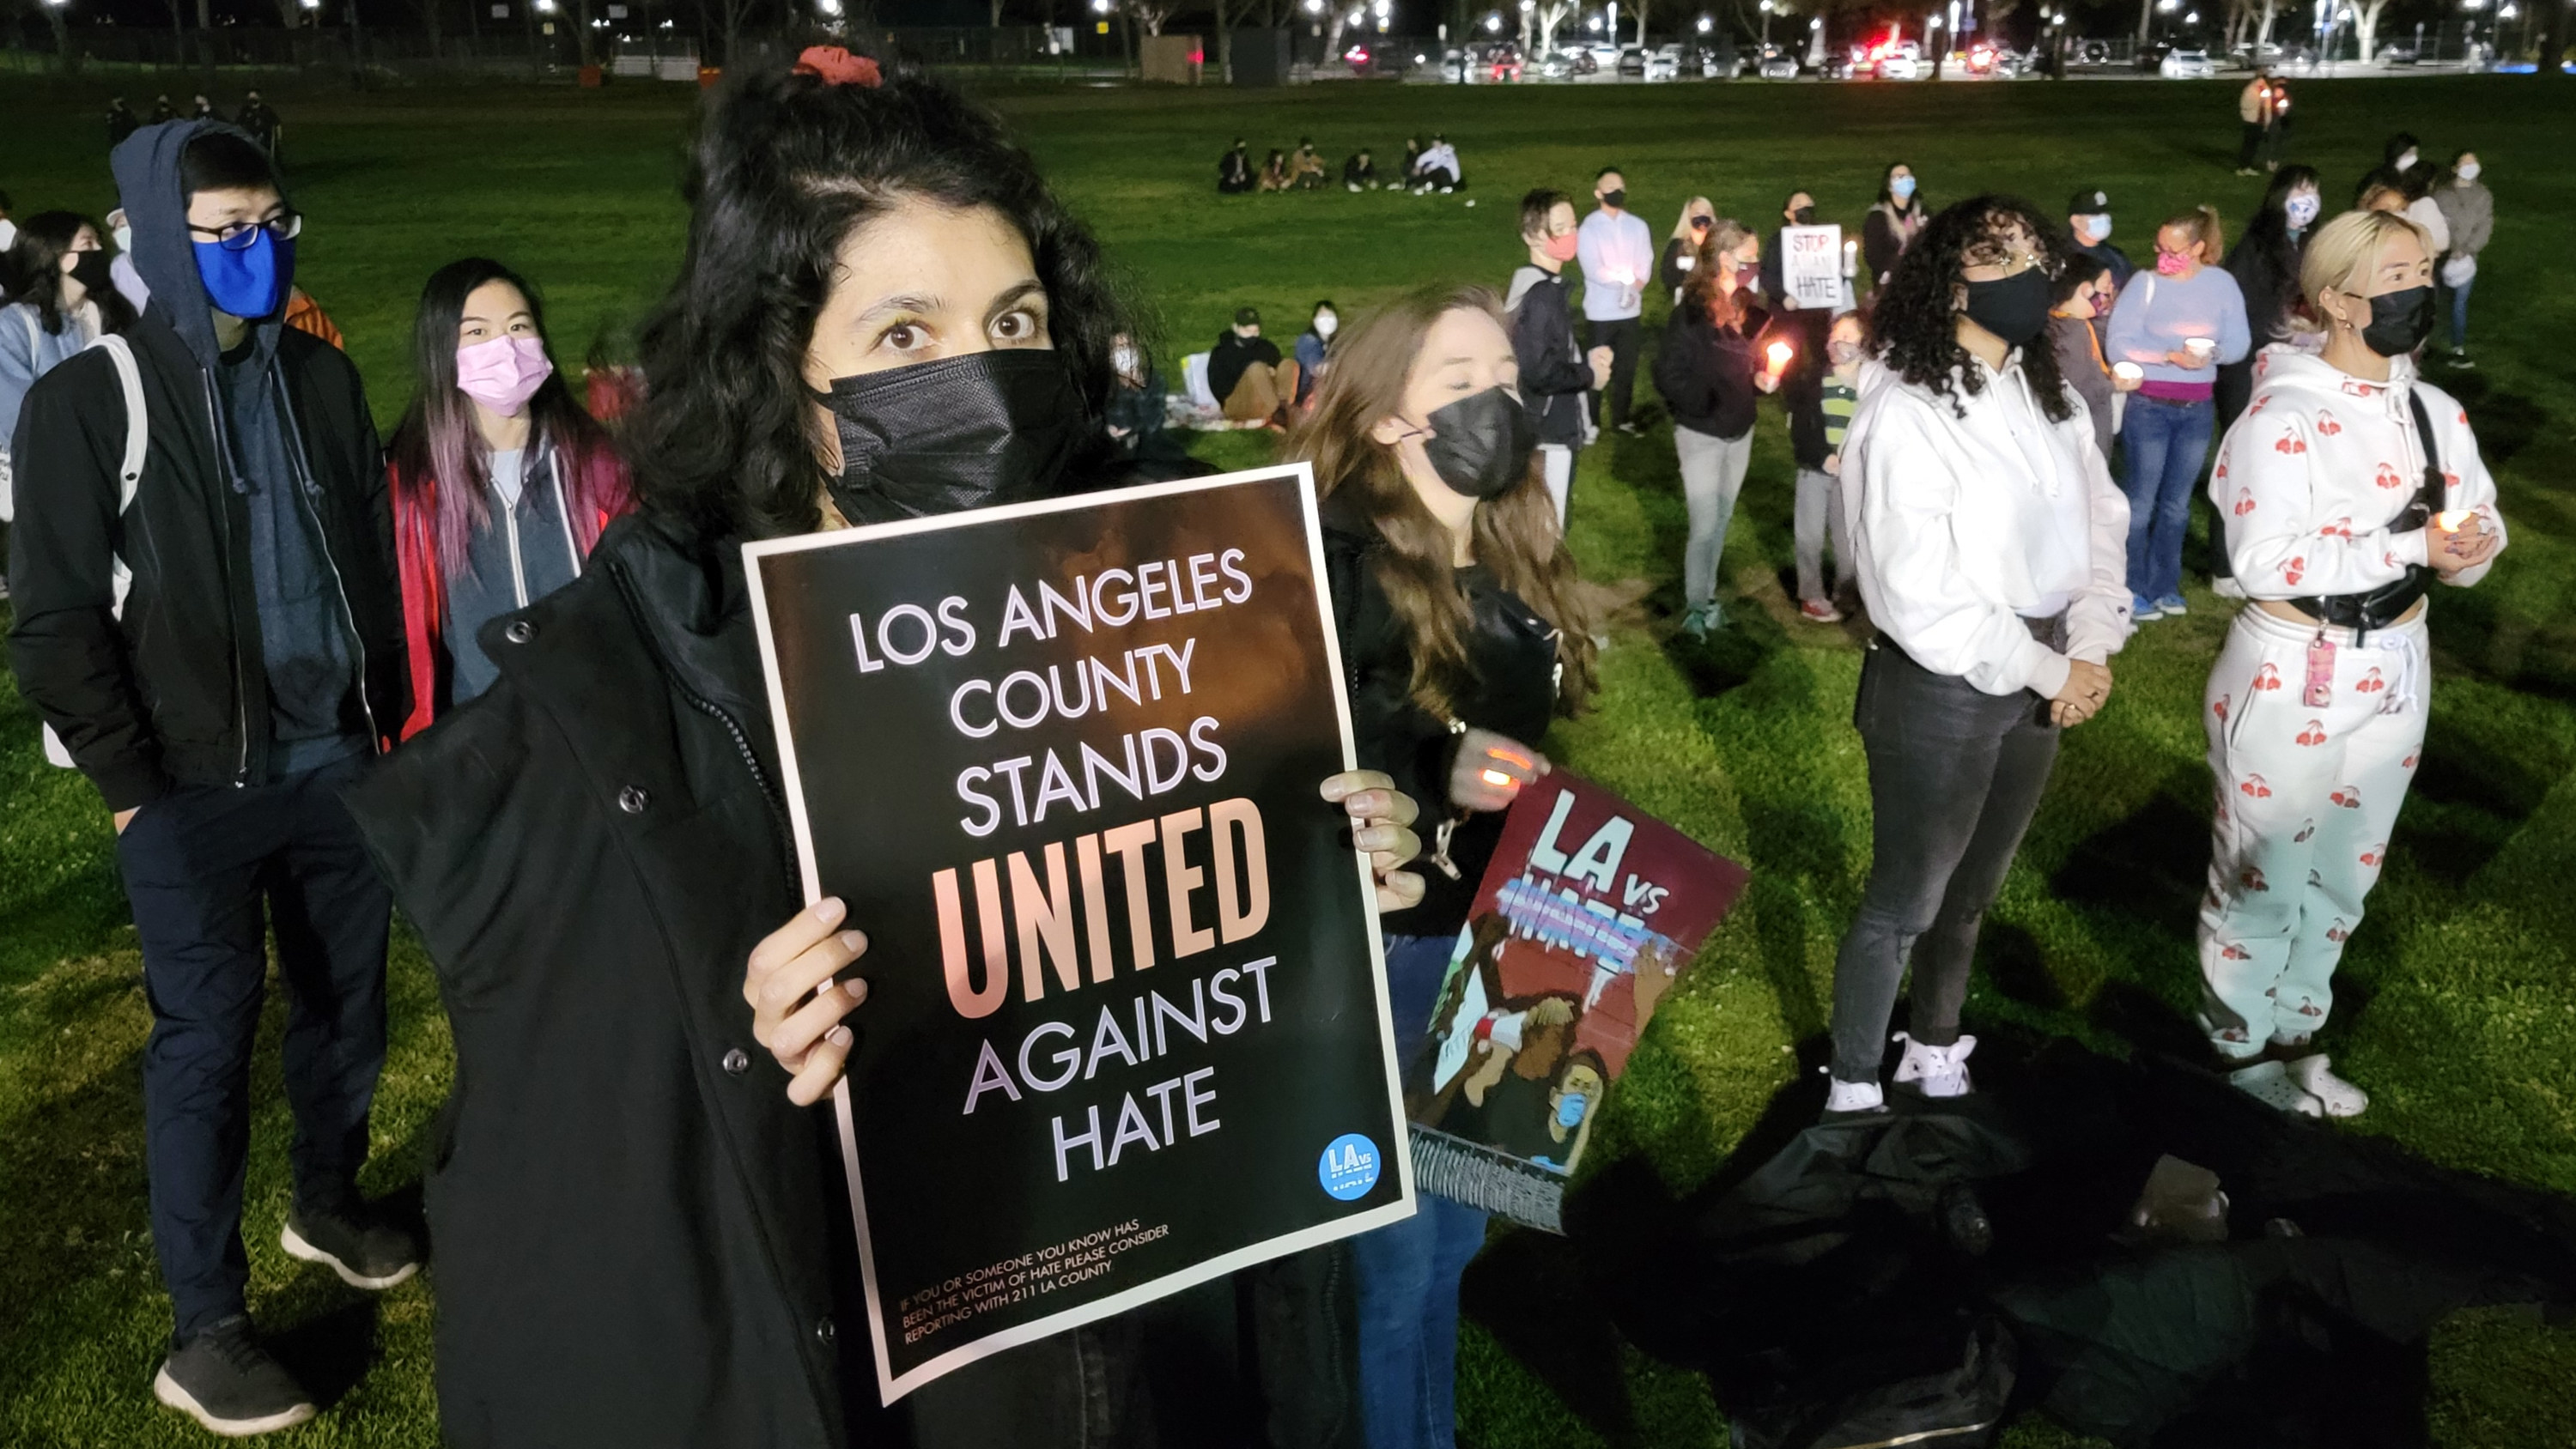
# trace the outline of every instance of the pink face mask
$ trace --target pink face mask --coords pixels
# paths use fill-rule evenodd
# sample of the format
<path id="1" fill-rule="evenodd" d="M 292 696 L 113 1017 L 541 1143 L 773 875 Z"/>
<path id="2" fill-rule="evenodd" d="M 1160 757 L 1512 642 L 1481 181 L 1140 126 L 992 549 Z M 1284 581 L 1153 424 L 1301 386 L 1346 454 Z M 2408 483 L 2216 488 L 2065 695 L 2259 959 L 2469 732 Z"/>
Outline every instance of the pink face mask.
<path id="1" fill-rule="evenodd" d="M 2156 269 L 2159 274 L 2169 276 L 2180 276 L 2188 270 L 2193 260 L 2185 255 L 2159 250 L 2156 257 Z"/>
<path id="2" fill-rule="evenodd" d="M 1575 233 L 1548 236 L 1544 244 L 1544 249 L 1550 258 L 1562 262 L 1571 260 L 1578 254 L 1579 238 Z"/>
<path id="3" fill-rule="evenodd" d="M 507 336 L 460 347 L 457 353 L 458 386 L 465 394 L 504 416 L 516 416 L 554 370 L 541 341 L 533 336 Z"/>

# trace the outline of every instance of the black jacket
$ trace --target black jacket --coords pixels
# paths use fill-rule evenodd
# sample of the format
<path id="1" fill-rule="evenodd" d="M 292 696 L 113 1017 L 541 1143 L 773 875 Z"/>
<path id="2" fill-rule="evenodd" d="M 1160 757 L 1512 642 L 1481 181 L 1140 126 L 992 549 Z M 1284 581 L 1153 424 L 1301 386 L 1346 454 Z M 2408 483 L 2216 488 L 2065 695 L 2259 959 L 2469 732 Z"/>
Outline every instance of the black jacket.
<path id="1" fill-rule="evenodd" d="M 1681 237 L 1668 238 L 1662 251 L 1658 268 L 1658 278 L 1661 285 L 1668 293 L 1677 293 L 1689 280 L 1696 266 L 1697 242 Z M 1690 260 L 1690 265 L 1683 264 L 1686 258 Z"/>
<path id="2" fill-rule="evenodd" d="M 115 811 L 152 802 L 174 786 L 264 782 L 270 749 L 270 711 L 250 553 L 249 499 L 234 487 L 214 430 L 220 404 L 214 334 L 188 241 L 176 167 L 179 148 L 210 123 L 176 122 L 139 131 L 116 154 L 120 194 L 135 231 L 137 265 L 154 297 L 144 316 L 126 333 L 141 375 L 150 443 L 131 509 L 120 518 L 118 473 L 128 427 L 123 393 L 111 358 L 92 350 L 64 362 L 29 389 L 13 442 L 17 518 L 10 535 L 11 661 L 20 688 Z M 340 350 L 272 318 L 255 325 L 276 331 L 276 358 L 324 541 L 362 664 L 362 697 L 378 738 L 391 736 L 407 713 L 406 647 L 382 454 L 357 372 Z M 111 557 L 123 557 L 135 575 L 121 618 L 111 614 Z"/>
<path id="3" fill-rule="evenodd" d="M 754 1039 L 740 982 L 752 946 L 802 905 L 738 547 L 698 544 L 640 515 L 610 527 L 580 581 L 482 630 L 500 681 L 395 752 L 347 801 L 437 969 L 455 1040 L 458 1072 L 433 1142 L 426 1195 L 438 1295 L 437 1375 L 444 1442 L 463 1449 L 612 1445 L 625 1449 L 837 1449 L 905 1442 L 899 1415 L 880 1414 L 831 1110 L 789 1105 L 786 1074 Z M 1318 1249 L 982 1362 L 907 1399 L 916 1444 L 1058 1443 L 1036 1430 L 1145 1395 L 1166 1426 L 1190 1408 L 1156 1370 L 1186 1364 L 1223 1429 L 1169 1427 L 1164 1443 L 1345 1447 L 1356 1442 L 1348 1275 L 1337 1253 Z"/>
<path id="4" fill-rule="evenodd" d="M 1666 332 L 1654 366 L 1653 379 L 1677 426 L 1724 439 L 1740 438 L 1753 427 L 1758 393 L 1752 379 L 1762 365 L 1760 349 L 1770 315 L 1758 306 L 1746 302 L 1739 326 L 1720 328 L 1695 308 L 1677 311 Z"/>
<path id="5" fill-rule="evenodd" d="M 1416 830 L 1425 843 L 1425 858 L 1413 867 L 1426 882 L 1423 902 L 1389 920 L 1388 930 L 1407 935 L 1446 936 L 1460 930 L 1502 831 L 1502 812 L 1468 814 L 1451 835 L 1447 856 L 1460 873 L 1454 881 L 1430 861 L 1440 821 L 1459 814 L 1449 804 L 1448 780 L 1459 740 L 1448 722 L 1423 710 L 1411 697 L 1413 651 L 1375 572 L 1375 555 L 1387 545 L 1371 523 L 1343 497 L 1324 505 L 1325 557 L 1350 700 L 1359 766 L 1384 771 L 1422 808 Z M 1466 644 L 1478 687 L 1455 705 L 1458 719 L 1538 748 L 1558 708 L 1556 629 L 1480 567 L 1458 570 L 1457 581 L 1466 592 L 1474 624 Z"/>
<path id="6" fill-rule="evenodd" d="M 1230 329 L 1217 339 L 1211 350 L 1208 372 L 1210 389 L 1221 405 L 1230 395 L 1252 365 L 1276 366 L 1283 359 L 1278 347 L 1264 336 L 1246 338 Z"/>
<path id="7" fill-rule="evenodd" d="M 1582 444 L 1586 431 L 1584 395 L 1593 386 L 1593 374 L 1576 341 L 1567 289 L 1561 274 L 1551 274 L 1526 263 L 1514 276 L 1508 323 L 1518 368 L 1519 390 L 1539 443 L 1574 446 Z"/>
<path id="8" fill-rule="evenodd" d="M 821 1138 L 829 1116 L 789 1105 L 786 1075 L 754 1039 L 740 980 L 752 945 L 801 906 L 737 550 L 693 554 L 640 519 L 611 526 L 579 582 L 483 629 L 499 682 L 400 749 L 348 797 L 352 811 L 437 969 L 455 1040 L 458 1072 L 432 1148 L 426 1194 L 440 1304 L 436 1335 L 442 1432 L 456 1446 L 749 1444 L 836 1449 L 845 1441 L 829 1217 L 846 1203 Z M 865 1357 L 865 1324 L 851 1321 L 851 1345 Z"/>

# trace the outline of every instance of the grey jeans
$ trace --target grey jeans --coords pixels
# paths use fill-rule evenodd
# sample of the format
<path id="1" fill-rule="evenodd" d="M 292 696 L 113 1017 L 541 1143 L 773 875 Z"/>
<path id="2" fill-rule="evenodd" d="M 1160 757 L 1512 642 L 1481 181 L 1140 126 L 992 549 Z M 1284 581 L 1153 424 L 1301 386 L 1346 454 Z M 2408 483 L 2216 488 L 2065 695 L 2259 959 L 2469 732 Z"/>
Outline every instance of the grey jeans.
<path id="1" fill-rule="evenodd" d="M 1751 428 L 1736 439 L 1724 439 L 1676 425 L 1674 435 L 1689 523 L 1683 574 L 1686 602 L 1695 609 L 1713 601 L 1723 544 L 1749 465 L 1753 434 Z"/>
<path id="2" fill-rule="evenodd" d="M 1851 559 L 1838 476 L 1802 467 L 1797 472 L 1793 516 L 1793 528 L 1798 594 L 1800 602 L 1826 602 L 1848 596 L 1851 590 Z M 1823 553 L 1829 535 L 1834 561 L 1832 594 L 1825 592 Z"/>
<path id="3" fill-rule="evenodd" d="M 1854 716 L 1868 759 L 1873 810 L 1874 859 L 1861 906 L 1838 951 L 1832 1029 L 1834 1078 L 1851 1082 L 1876 1082 L 1898 991 L 1910 961 L 1913 973 L 1909 1035 L 1929 1046 L 1953 1045 L 1983 915 L 1997 894 L 2046 787 L 2059 744 L 2059 730 L 2047 720 L 2047 702 L 2028 690 L 2003 698 L 1979 691 L 1961 678 L 1929 671 L 1884 638 L 1868 646 Z M 2063 616 L 2030 622 L 2035 636 L 2062 649 Z"/>

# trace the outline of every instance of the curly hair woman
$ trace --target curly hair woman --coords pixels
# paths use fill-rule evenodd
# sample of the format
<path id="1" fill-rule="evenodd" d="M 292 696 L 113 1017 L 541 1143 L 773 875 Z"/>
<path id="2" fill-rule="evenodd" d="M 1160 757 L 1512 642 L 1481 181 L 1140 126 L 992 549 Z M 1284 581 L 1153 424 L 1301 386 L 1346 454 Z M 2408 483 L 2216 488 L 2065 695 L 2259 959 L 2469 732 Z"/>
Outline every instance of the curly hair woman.
<path id="1" fill-rule="evenodd" d="M 578 581 L 500 619 L 493 685 L 395 754 L 352 805 L 441 976 L 459 1061 L 425 1193 L 439 1273 L 438 1371 L 443 1435 L 453 1445 L 614 1444 L 623 1446 L 1088 1445 L 1211 1441 L 1160 1418 L 1133 1312 L 985 1358 L 909 1396 L 900 1426 L 877 1422 L 864 1306 L 828 1115 L 807 1111 L 841 1075 L 871 969 L 863 926 L 833 897 L 802 909 L 739 546 L 744 540 L 997 505 L 1101 482 L 1083 451 L 1113 387 L 1112 339 L 1122 330 L 1096 245 L 990 115 L 941 84 L 820 46 L 798 61 L 734 76 L 697 137 L 686 189 L 692 210 L 686 260 L 642 342 L 649 392 L 630 434 L 642 509 L 608 528 Z M 1388 871 L 1411 852 L 1410 809 L 1379 776 L 1351 773 L 1326 785 Z M 1302 1362 L 1300 1396 L 1339 1365 Z"/>
<path id="2" fill-rule="evenodd" d="M 1899 985 L 1912 961 L 1912 1009 L 1896 1083 L 1935 1098 L 1966 1094 L 1974 1037 L 1959 1034 L 1959 1014 L 1982 916 L 2000 886 L 2047 784 L 2063 729 L 2099 712 L 2111 689 L 2107 661 L 2130 633 L 2124 569 L 2128 510 L 2094 443 L 2085 405 L 2064 380 L 2044 332 L 2064 245 L 2056 230 L 2020 200 L 1982 195 L 1932 216 L 1898 264 L 1871 317 L 1877 365 L 1865 371 L 1841 466 L 1861 593 L 1880 632 L 1865 658 L 1854 717 L 1869 761 L 1875 853 L 1863 901 L 1837 955 L 1829 1113 L 1884 1110 L 1879 1073 Z"/>

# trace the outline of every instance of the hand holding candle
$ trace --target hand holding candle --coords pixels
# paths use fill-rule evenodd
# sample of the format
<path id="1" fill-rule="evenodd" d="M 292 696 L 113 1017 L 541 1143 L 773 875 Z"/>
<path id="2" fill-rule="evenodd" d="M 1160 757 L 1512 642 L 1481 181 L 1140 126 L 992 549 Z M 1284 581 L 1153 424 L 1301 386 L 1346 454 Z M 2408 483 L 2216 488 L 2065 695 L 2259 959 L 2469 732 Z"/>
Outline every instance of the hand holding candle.
<path id="1" fill-rule="evenodd" d="M 1469 811 L 1496 811 L 1508 809 L 1522 787 L 1545 775 L 1551 767 L 1545 756 L 1510 738 L 1486 730 L 1470 728 L 1462 733 L 1450 782 L 1450 803 Z"/>

